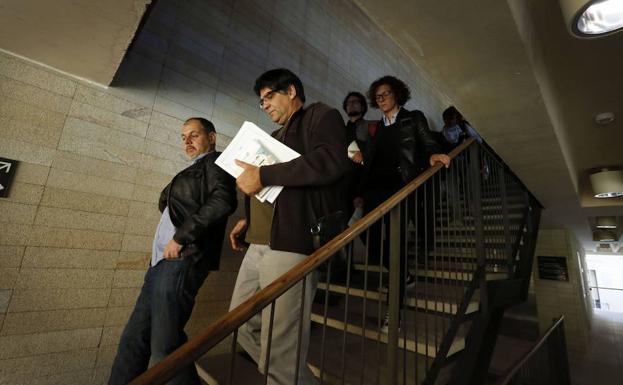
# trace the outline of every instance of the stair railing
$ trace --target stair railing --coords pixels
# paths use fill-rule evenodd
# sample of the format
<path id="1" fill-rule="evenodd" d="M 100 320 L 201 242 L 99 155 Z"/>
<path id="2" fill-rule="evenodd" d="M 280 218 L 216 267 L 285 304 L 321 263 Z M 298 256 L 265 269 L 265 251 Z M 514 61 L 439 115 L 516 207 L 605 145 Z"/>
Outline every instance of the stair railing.
<path id="1" fill-rule="evenodd" d="M 503 202 L 503 215 L 485 213 L 482 208 L 497 199 L 495 185 L 500 186 L 500 181 L 491 175 L 507 179 L 512 174 L 514 182 L 525 196 L 525 188 L 509 169 L 502 173 L 499 167 L 491 167 L 483 162 L 483 148 L 470 138 L 448 154 L 452 159 L 452 166 L 446 169 L 439 165 L 428 168 L 410 183 L 332 240 L 263 289 L 204 329 L 175 351 L 131 382 L 132 385 L 163 384 L 182 368 L 193 363 L 216 346 L 229 352 L 229 367 L 220 369 L 226 376 L 222 383 L 236 384 L 238 329 L 254 316 L 268 308 L 270 317 L 267 358 L 260 370 L 266 383 L 271 375 L 271 365 L 276 365 L 270 358 L 272 335 L 275 308 L 280 295 L 300 283 L 302 287 L 302 303 L 307 290 L 314 290 L 306 278 L 315 272 L 318 267 L 327 264 L 325 282 L 319 285 L 324 291 L 323 303 L 314 307 L 318 312 L 312 315 L 312 321 L 322 326 L 320 336 L 314 336 L 310 351 L 318 349 L 319 362 L 312 363 L 304 359 L 307 352 L 302 352 L 303 306 L 299 318 L 298 348 L 292 380 L 298 379 L 302 371 L 312 367 L 322 383 L 365 383 L 366 378 L 375 377 L 389 384 L 407 383 L 420 384 L 424 379 L 429 367 L 437 368 L 434 376 L 428 376 L 434 382 L 446 357 L 460 351 L 465 343 L 455 343 L 456 334 L 468 314 L 488 306 L 486 281 L 491 260 L 508 260 L 507 251 L 497 254 L 499 249 L 508 250 L 508 238 L 514 235 L 510 224 L 503 224 L 502 239 L 496 232 L 508 211 Z M 415 275 L 413 290 L 402 296 L 401 282 L 409 281 L 409 275 Z M 341 292 L 344 301 L 338 310 L 333 309 L 331 294 Z M 336 279 L 338 260 L 346 259 L 346 276 Z M 385 310 L 389 318 L 387 331 L 382 331 Z M 445 244 L 448 248 L 453 253 L 442 255 Z M 341 339 L 335 336 L 335 329 L 341 333 Z"/>
<path id="2" fill-rule="evenodd" d="M 518 385 L 522 384 L 541 385 L 570 385 L 570 376 L 566 344 L 564 329 L 564 316 L 560 316 L 558 319 L 554 319 L 553 324 L 538 341 L 534 343 L 530 350 L 517 360 L 500 378 L 494 385 Z"/>

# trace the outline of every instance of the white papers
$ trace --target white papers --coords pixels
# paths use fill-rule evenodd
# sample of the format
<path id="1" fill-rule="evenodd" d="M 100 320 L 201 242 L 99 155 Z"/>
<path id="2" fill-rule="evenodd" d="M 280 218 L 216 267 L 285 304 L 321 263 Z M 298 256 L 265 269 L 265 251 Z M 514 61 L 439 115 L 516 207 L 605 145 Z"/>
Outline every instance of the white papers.
<path id="1" fill-rule="evenodd" d="M 350 159 L 352 159 L 354 156 L 356 152 L 360 152 L 360 149 L 356 141 L 352 141 L 348 147 L 347 150 L 347 154 Z"/>
<path id="2" fill-rule="evenodd" d="M 236 178 L 242 173 L 243 169 L 234 163 L 236 159 L 258 166 L 270 165 L 289 161 L 301 155 L 272 137 L 252 122 L 245 121 L 235 136 L 227 147 L 216 160 L 215 163 L 231 175 Z M 255 195 L 260 202 L 268 201 L 273 203 L 283 188 L 283 186 L 267 186 Z"/>

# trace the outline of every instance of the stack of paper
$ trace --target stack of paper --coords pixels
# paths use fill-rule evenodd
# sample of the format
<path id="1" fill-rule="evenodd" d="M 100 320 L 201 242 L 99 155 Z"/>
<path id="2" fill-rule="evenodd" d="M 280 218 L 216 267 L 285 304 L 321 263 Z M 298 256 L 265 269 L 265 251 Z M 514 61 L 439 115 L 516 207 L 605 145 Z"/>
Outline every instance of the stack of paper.
<path id="1" fill-rule="evenodd" d="M 252 122 L 245 121 L 231 142 L 218 158 L 215 163 L 231 175 L 236 178 L 243 172 L 242 168 L 235 164 L 235 159 L 258 166 L 270 165 L 289 161 L 301 155 L 272 137 Z M 283 186 L 266 186 L 254 196 L 261 202 L 267 201 L 273 203 L 283 188 Z"/>

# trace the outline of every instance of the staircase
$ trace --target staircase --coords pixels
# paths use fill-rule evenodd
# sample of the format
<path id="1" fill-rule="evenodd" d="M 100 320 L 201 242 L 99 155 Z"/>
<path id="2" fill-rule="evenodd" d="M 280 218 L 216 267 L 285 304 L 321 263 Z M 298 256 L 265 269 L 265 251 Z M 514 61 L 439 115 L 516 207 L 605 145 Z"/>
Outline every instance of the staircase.
<path id="1" fill-rule="evenodd" d="M 541 206 L 503 162 L 489 150 L 470 140 L 452 152 L 453 162 L 449 169 L 432 167 L 365 217 L 311 255 L 308 259 L 277 280 L 279 284 L 258 292 L 253 298 L 217 321 L 198 336 L 136 380 L 133 384 L 162 383 L 174 368 L 202 357 L 196 363 L 203 379 L 210 385 L 233 383 L 263 384 L 266 378 L 257 372 L 257 366 L 236 354 L 235 332 L 247 319 L 275 301 L 279 295 L 319 266 L 341 255 L 347 255 L 346 272 L 331 272 L 331 261 L 325 279 L 319 282 L 311 317 L 312 328 L 307 364 L 321 384 L 475 385 L 484 383 L 501 320 L 506 309 L 526 300 Z M 365 246 L 373 233 L 370 229 L 376 222 L 388 230 L 377 232 L 385 246 L 377 257 Z M 414 278 L 401 299 L 399 293 L 400 280 L 406 280 L 407 270 Z M 400 255 L 404 255 L 403 277 L 400 276 Z M 389 327 L 381 328 L 387 313 L 389 317 Z M 370 262 L 387 258 L 388 264 Z"/>
<path id="2" fill-rule="evenodd" d="M 478 266 L 475 244 L 477 240 L 474 216 L 465 200 L 459 202 L 461 218 L 452 218 L 448 194 L 436 201 L 434 224 L 434 247 L 427 248 L 425 257 L 416 255 L 413 247 L 409 249 L 407 265 L 417 281 L 406 291 L 399 332 L 398 371 L 404 375 L 398 377 L 398 384 L 444 384 L 450 381 L 452 368 L 465 348 L 467 336 L 475 316 L 481 312 L 479 289 L 473 285 Z M 308 365 L 323 383 L 348 384 L 383 383 L 387 369 L 388 333 L 381 331 L 380 327 L 388 307 L 388 295 L 380 280 L 388 282 L 388 269 L 378 265 L 365 265 L 365 246 L 359 240 L 353 249 L 353 261 L 348 277 L 335 278 L 330 282 L 320 282 L 317 290 L 322 292 L 321 298 L 327 297 L 326 313 L 324 303 L 315 303 L 312 315 L 313 327 Z M 512 236 L 509 242 L 514 243 L 525 234 L 525 215 L 528 205 L 525 190 L 509 183 L 504 201 L 493 189 L 483 189 L 482 209 L 485 281 L 506 280 L 512 276 L 513 267 L 508 256 L 508 241 L 505 236 L 504 219 Z M 449 346 L 444 357 L 437 357 L 444 339 L 449 339 Z M 427 375 L 436 358 L 439 368 L 433 378 Z M 407 242 L 413 245 L 416 235 L 411 225 Z M 448 336 L 453 320 L 458 323 L 458 330 Z M 520 241 L 512 252 L 516 255 L 524 244 Z"/>

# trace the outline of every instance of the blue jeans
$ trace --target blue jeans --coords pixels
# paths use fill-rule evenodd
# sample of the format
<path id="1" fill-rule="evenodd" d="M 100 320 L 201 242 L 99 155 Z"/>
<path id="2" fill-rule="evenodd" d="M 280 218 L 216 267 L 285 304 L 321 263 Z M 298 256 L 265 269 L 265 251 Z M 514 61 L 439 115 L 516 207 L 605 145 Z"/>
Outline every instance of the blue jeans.
<path id="1" fill-rule="evenodd" d="M 188 340 L 184 328 L 192 312 L 195 297 L 208 272 L 198 272 L 193 263 L 186 259 L 177 259 L 173 260 L 162 260 L 155 266 L 149 268 L 145 276 L 144 283 L 134 309 L 122 334 L 108 385 L 125 385 L 146 370 L 151 359 L 154 363 L 160 361 Z M 172 385 L 197 385 L 201 383 L 194 365 L 188 365 L 177 373 L 167 384 Z"/>

